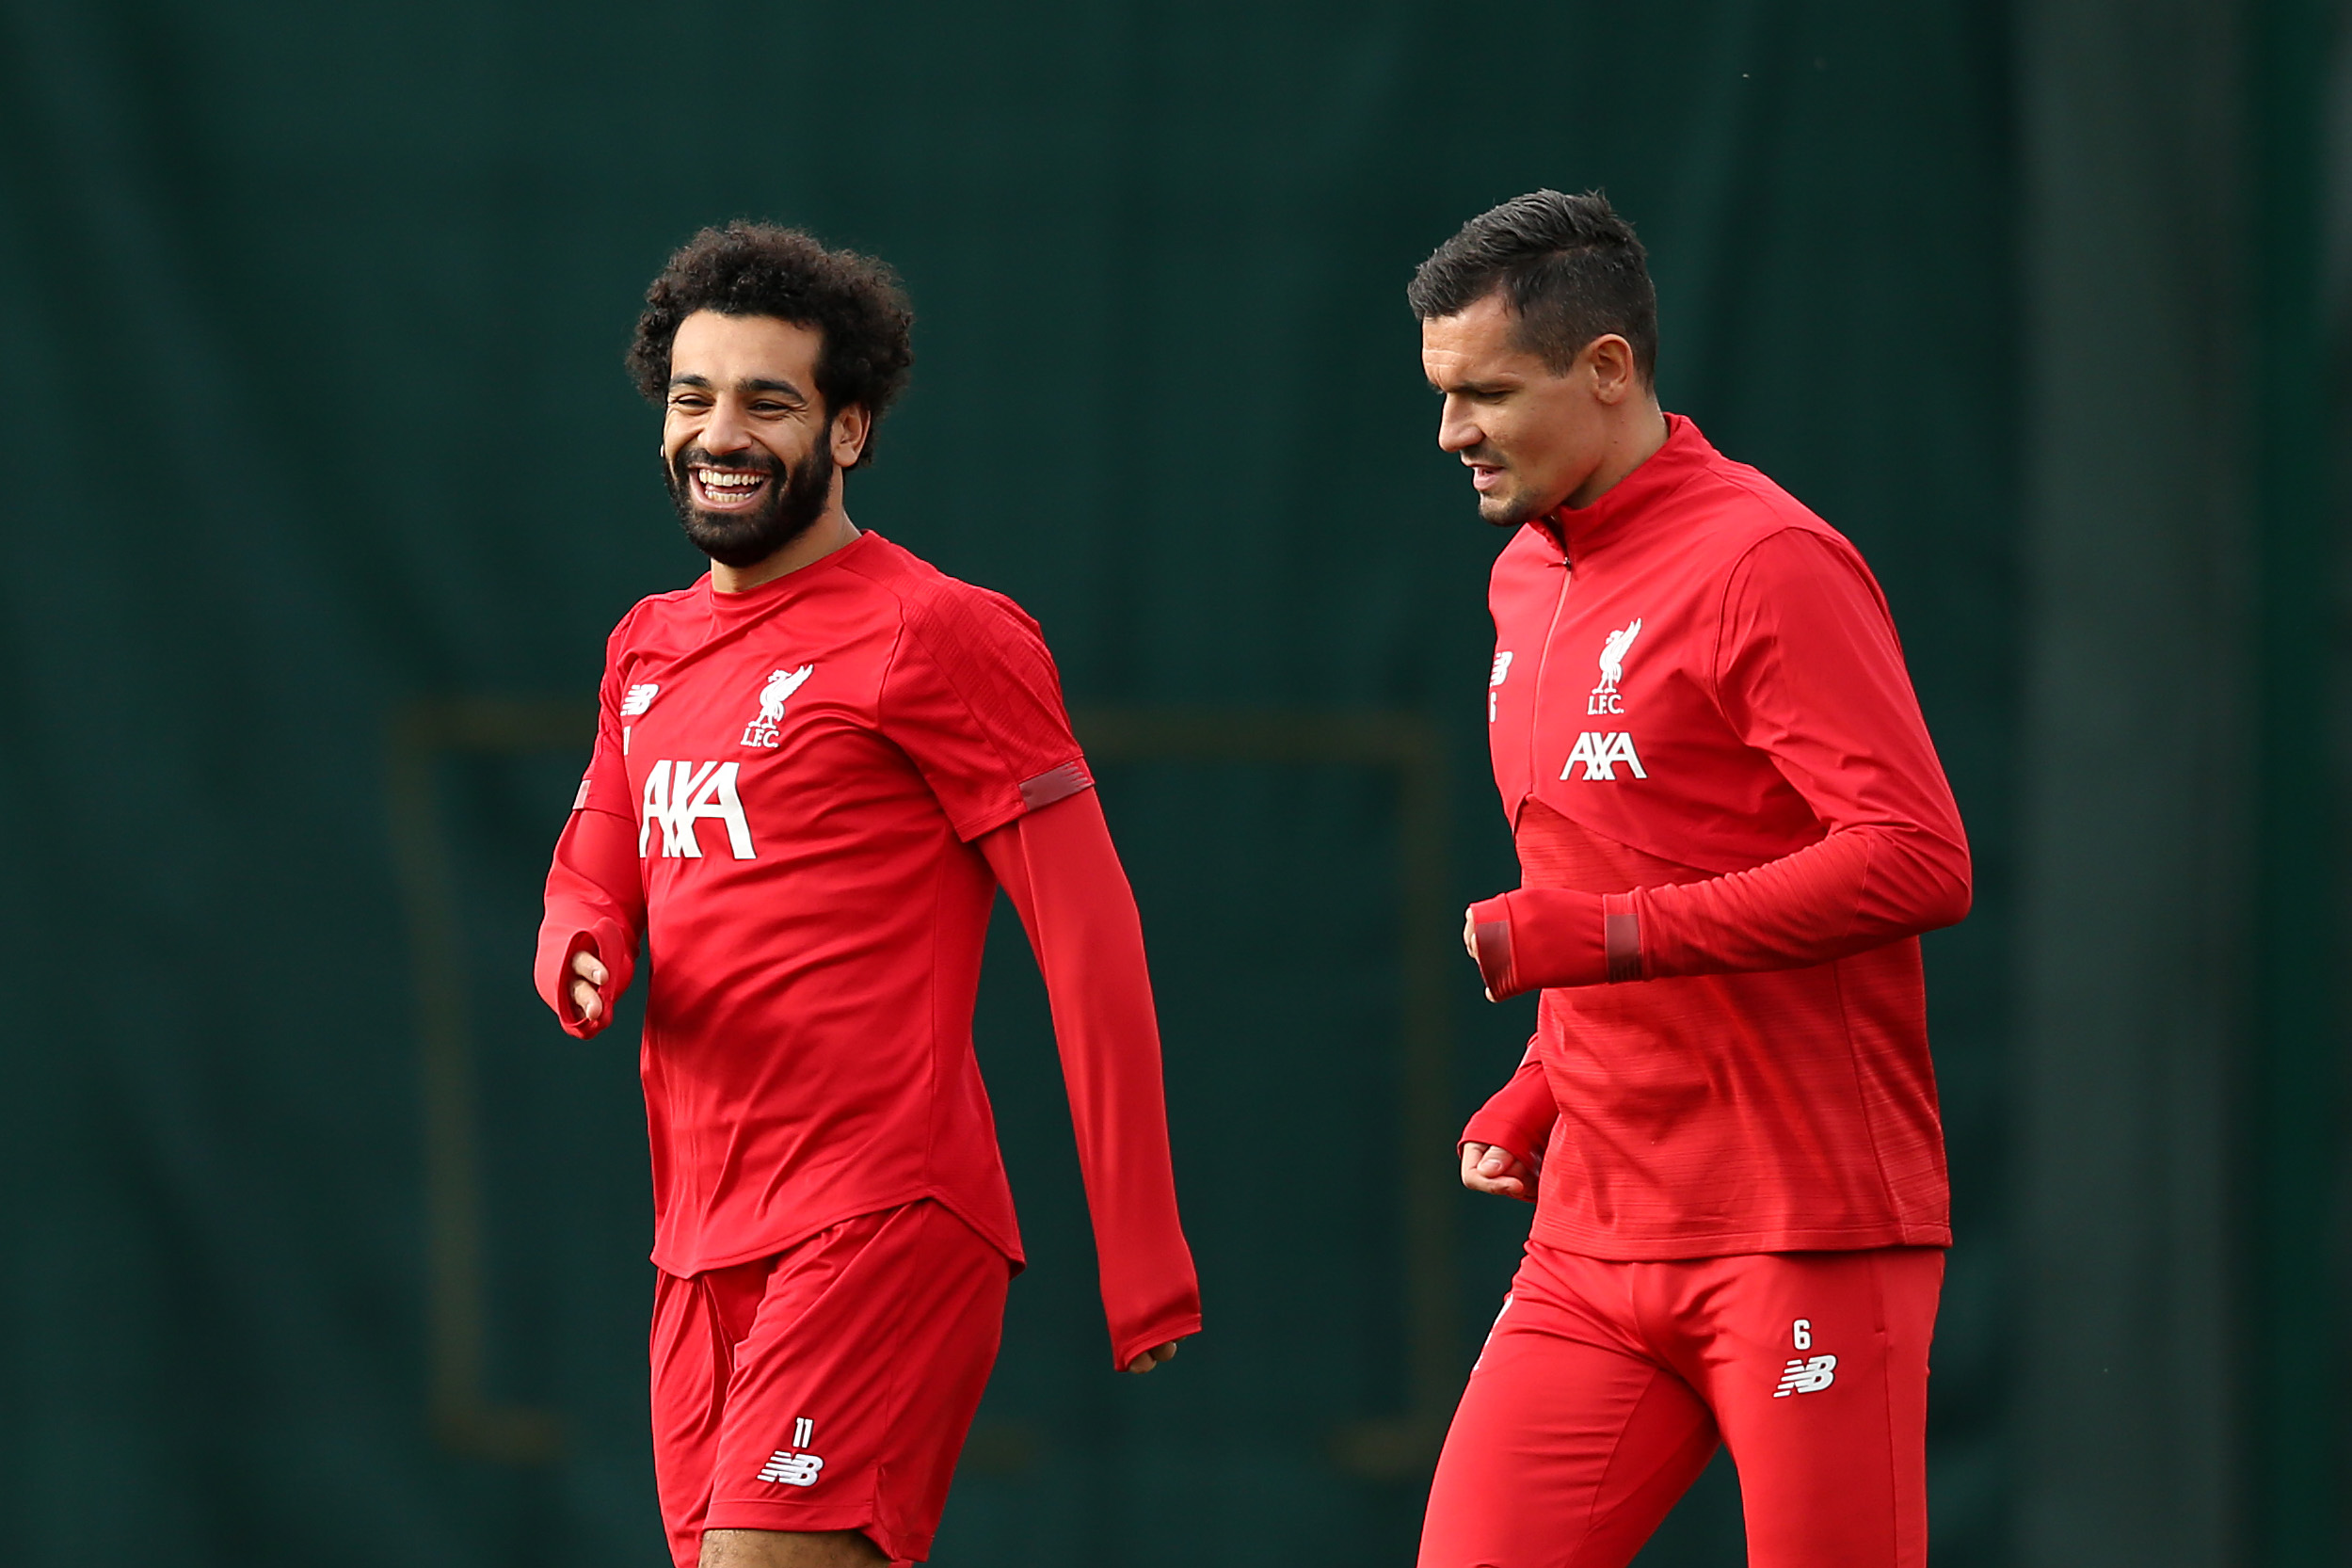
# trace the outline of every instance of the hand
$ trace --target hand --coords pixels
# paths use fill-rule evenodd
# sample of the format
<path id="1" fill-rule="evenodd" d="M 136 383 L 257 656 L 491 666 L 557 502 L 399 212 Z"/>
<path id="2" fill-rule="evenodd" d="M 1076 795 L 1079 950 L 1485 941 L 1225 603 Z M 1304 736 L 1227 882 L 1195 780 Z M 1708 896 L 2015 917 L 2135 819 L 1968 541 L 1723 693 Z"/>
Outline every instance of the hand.
<path id="1" fill-rule="evenodd" d="M 1463 1184 L 1472 1191 L 1534 1202 L 1534 1187 L 1541 1166 L 1531 1168 L 1502 1147 L 1475 1142 L 1464 1142 L 1461 1146 Z"/>
<path id="2" fill-rule="evenodd" d="M 609 979 L 609 972 L 591 952 L 582 951 L 574 955 L 571 964 L 570 1000 L 584 1024 L 595 1025 L 602 1019 L 606 1009 L 600 989 Z"/>
<path id="3" fill-rule="evenodd" d="M 1138 1354 L 1126 1368 L 1127 1372 L 1133 1374 L 1147 1373 L 1159 1365 L 1174 1357 L 1179 1348 L 1176 1342 L 1169 1342 L 1156 1346 Z"/>
<path id="4" fill-rule="evenodd" d="M 1477 925 L 1474 908 L 1465 907 L 1463 934 L 1464 946 L 1474 965 L 1478 965 L 1483 978 L 1483 967 L 1480 963 L 1477 940 Z M 1487 1000 L 1494 1002 L 1496 999 L 1491 989 L 1482 987 Z"/>

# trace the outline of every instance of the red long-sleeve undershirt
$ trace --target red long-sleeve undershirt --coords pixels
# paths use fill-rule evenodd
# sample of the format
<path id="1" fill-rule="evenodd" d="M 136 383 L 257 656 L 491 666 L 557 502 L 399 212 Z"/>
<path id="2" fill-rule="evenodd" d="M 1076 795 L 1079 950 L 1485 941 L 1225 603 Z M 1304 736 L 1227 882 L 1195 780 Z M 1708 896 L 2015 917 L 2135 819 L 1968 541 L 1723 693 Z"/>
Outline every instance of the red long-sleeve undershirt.
<path id="1" fill-rule="evenodd" d="M 1095 792 L 1088 788 L 983 835 L 975 841 L 1023 922 L 1046 984 L 1097 1248 L 1101 1290 L 1117 1366 L 1124 1367 L 1144 1351 L 1199 1332 L 1197 1289 L 1171 1288 L 1194 1276 L 1177 1214 L 1161 1094 L 1160 1048 L 1139 913 Z M 535 976 L 567 1032 L 585 1040 L 602 1030 L 632 974 L 644 912 L 635 824 L 612 812 L 575 810 L 558 844 L 551 872 Z M 571 999 L 568 974 L 575 954 L 590 952 L 608 968 L 601 1016 L 587 1023 Z"/>
<path id="2" fill-rule="evenodd" d="M 1500 1148 L 1525 1167 L 1528 1176 L 1518 1197 L 1532 1205 L 1537 1199 L 1537 1188 L 1532 1176 L 1539 1170 L 1559 1116 L 1558 1105 L 1532 1040 L 1520 1065 L 1504 1086 L 1489 1098 L 1464 1128 L 1457 1144 L 1476 1143 Z"/>

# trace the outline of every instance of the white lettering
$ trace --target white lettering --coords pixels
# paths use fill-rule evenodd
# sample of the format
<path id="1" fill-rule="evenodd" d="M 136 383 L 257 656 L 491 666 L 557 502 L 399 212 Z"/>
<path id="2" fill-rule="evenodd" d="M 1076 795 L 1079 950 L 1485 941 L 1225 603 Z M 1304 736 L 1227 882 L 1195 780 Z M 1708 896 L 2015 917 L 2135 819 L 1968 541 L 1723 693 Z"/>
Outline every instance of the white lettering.
<path id="1" fill-rule="evenodd" d="M 1626 764 L 1636 778 L 1646 779 L 1647 774 L 1639 757 L 1630 732 L 1588 732 L 1579 734 L 1560 777 L 1564 781 L 1572 778 L 1577 762 L 1584 763 L 1586 780 L 1616 781 L 1615 765 L 1620 762 Z"/>
<path id="2" fill-rule="evenodd" d="M 641 859 L 648 856 L 650 832 L 658 824 L 662 829 L 664 840 L 662 855 L 673 857 L 678 852 L 675 846 L 675 830 L 669 816 L 669 763 L 664 760 L 657 760 L 648 772 L 641 802 L 639 853 Z"/>
<path id="3" fill-rule="evenodd" d="M 700 857 L 702 853 L 695 825 L 701 820 L 718 820 L 725 824 L 731 856 L 740 860 L 756 858 L 756 852 L 737 787 L 740 764 L 732 762 L 656 761 L 648 771 L 642 805 L 639 850 L 641 857 L 648 854 L 651 830 L 657 823 L 663 831 L 663 857 Z"/>

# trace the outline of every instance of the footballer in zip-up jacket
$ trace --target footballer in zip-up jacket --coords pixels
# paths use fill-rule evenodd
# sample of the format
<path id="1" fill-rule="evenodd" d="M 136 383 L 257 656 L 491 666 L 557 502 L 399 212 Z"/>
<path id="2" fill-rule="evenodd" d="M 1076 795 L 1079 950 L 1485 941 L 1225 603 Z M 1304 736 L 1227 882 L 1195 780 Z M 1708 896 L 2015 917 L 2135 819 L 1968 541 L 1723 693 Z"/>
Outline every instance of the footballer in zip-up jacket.
<path id="1" fill-rule="evenodd" d="M 1458 1411 L 1431 1494 L 1421 1568 L 1625 1563 L 1721 1441 L 1739 1468 L 1752 1565 L 1869 1567 L 1924 1562 L 1926 1353 L 1951 1231 L 1917 936 L 1966 914 L 1971 867 L 1959 816 L 1917 706 L 1883 595 L 1852 545 L 1756 470 L 1728 459 L 1655 400 L 1656 310 L 1639 241 L 1600 197 L 1535 192 L 1477 218 L 1423 266 L 1413 290 L 1431 382 L 1446 398 L 1440 442 L 1470 467 L 1486 520 L 1513 528 L 1491 579 L 1496 645 L 1485 696 L 1495 777 L 1521 860 L 1521 885 L 1466 911 L 1464 937 L 1491 997 L 1540 990 L 1539 1027 L 1519 1071 L 1464 1130 L 1464 1183 L 1535 1201 L 1528 1255 Z"/>

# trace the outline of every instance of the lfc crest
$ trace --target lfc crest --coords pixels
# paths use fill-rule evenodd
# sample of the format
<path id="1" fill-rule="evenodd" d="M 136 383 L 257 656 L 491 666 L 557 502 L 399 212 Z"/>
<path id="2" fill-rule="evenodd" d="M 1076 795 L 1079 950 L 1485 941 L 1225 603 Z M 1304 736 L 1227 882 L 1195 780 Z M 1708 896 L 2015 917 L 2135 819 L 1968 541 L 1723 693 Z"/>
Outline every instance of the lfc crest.
<path id="1" fill-rule="evenodd" d="M 1588 696 L 1588 714 L 1615 714 L 1624 712 L 1618 693 L 1619 683 L 1623 678 L 1624 658 L 1642 629 L 1642 619 L 1637 616 L 1627 627 L 1610 632 L 1606 638 L 1598 659 L 1601 680 Z"/>
<path id="2" fill-rule="evenodd" d="M 780 725 L 785 713 L 787 700 L 813 673 L 813 664 L 792 670 L 776 669 L 770 674 L 760 695 L 758 714 L 747 724 L 741 740 L 743 745 L 760 748 L 776 748 L 779 744 Z"/>

